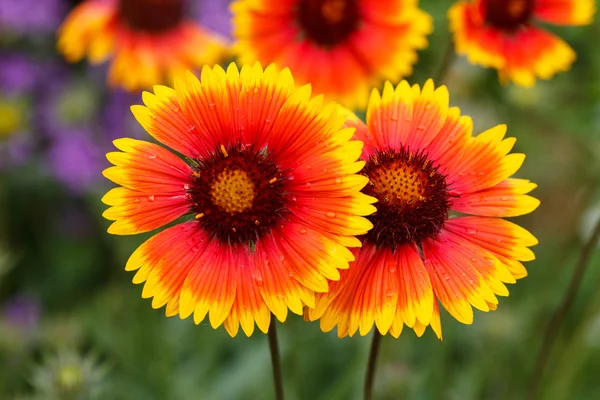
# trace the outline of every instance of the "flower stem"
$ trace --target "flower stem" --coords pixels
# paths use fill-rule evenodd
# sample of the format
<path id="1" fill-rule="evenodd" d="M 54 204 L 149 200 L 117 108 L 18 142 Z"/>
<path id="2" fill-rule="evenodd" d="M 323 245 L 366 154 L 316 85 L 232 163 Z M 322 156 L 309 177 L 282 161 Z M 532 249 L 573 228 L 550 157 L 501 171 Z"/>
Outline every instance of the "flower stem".
<path id="1" fill-rule="evenodd" d="M 600 237 L 600 217 L 588 241 L 582 249 L 578 262 L 575 268 L 570 282 L 568 288 L 559 305 L 554 312 L 546 330 L 533 372 L 529 389 L 529 398 L 534 400 L 538 396 L 541 382 L 545 368 L 552 350 L 553 345 L 568 312 L 577 294 L 582 279 L 588 264 Z"/>
<path id="2" fill-rule="evenodd" d="M 444 84 L 445 79 L 448 72 L 453 63 L 455 56 L 453 41 L 451 37 L 450 37 L 446 46 L 439 65 L 432 75 L 434 83 L 437 86 Z"/>
<path id="3" fill-rule="evenodd" d="M 373 396 L 373 390 L 375 373 L 377 360 L 382 336 L 379 332 L 375 329 L 373 333 L 370 350 L 366 373 L 365 375 L 364 396 L 364 400 L 372 400 Z"/>
<path id="4" fill-rule="evenodd" d="M 283 384 L 282 375 L 281 371 L 282 371 L 280 359 L 280 355 L 277 336 L 276 325 L 276 319 L 271 315 L 271 320 L 268 332 L 268 340 L 270 352 L 273 371 L 274 386 L 275 392 L 275 396 L 276 400 L 283 400 L 284 398 Z"/>

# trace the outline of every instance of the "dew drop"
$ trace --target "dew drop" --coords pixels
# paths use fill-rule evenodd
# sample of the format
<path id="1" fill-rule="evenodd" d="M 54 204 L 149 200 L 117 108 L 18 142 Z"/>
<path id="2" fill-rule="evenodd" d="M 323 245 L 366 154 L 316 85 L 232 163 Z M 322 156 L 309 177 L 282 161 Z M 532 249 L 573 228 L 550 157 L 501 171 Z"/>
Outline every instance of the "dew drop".
<path id="1" fill-rule="evenodd" d="M 178 113 L 180 110 L 180 108 L 176 106 L 174 106 L 171 108 L 174 113 Z"/>
<path id="2" fill-rule="evenodd" d="M 297 201 L 297 200 L 296 196 L 292 196 L 291 199 L 293 201 Z"/>
<path id="3" fill-rule="evenodd" d="M 395 273 L 396 271 L 396 267 L 394 266 L 390 267 L 389 268 L 389 272 L 391 273 Z"/>
<path id="4" fill-rule="evenodd" d="M 209 108 L 209 109 L 214 110 L 216 109 L 216 104 L 214 103 L 210 103 L 208 104 Z"/>
<path id="5" fill-rule="evenodd" d="M 509 199 L 508 196 L 502 196 L 501 199 L 503 201 L 507 201 Z"/>
<path id="6" fill-rule="evenodd" d="M 259 93 L 259 88 L 257 87 L 255 87 L 253 91 L 255 94 Z"/>
<path id="7" fill-rule="evenodd" d="M 140 201 L 140 199 L 139 198 L 135 198 L 132 200 L 136 203 L 139 203 Z"/>
<path id="8" fill-rule="evenodd" d="M 307 233 L 307 229 L 305 228 L 301 228 L 300 227 L 299 232 L 301 235 L 305 235 Z"/>
<path id="9" fill-rule="evenodd" d="M 341 184 L 343 181 L 342 177 L 336 177 L 335 180 L 336 184 Z"/>
<path id="10" fill-rule="evenodd" d="M 155 196 L 153 195 L 149 195 L 148 197 L 148 201 L 153 202 L 155 201 Z"/>
<path id="11" fill-rule="evenodd" d="M 396 293 L 396 292 L 392 290 L 388 290 L 386 293 L 386 296 L 389 297 L 393 297 Z"/>
<path id="12" fill-rule="evenodd" d="M 252 275 L 255 281 L 258 286 L 262 286 L 263 282 L 263 279 L 260 271 L 255 269 L 255 270 L 252 271 Z"/>
<path id="13" fill-rule="evenodd" d="M 307 182 L 306 185 L 307 188 L 310 188 L 311 187 L 311 183 L 309 182 Z"/>
<path id="14" fill-rule="evenodd" d="M 477 234 L 477 230 L 472 228 L 468 228 L 470 229 L 467 229 L 467 233 L 473 235 Z"/>
<path id="15" fill-rule="evenodd" d="M 158 156 L 156 154 L 152 154 L 148 156 L 148 159 L 154 159 Z"/>
<path id="16" fill-rule="evenodd" d="M 327 211 L 329 212 L 326 212 L 326 217 L 327 217 L 331 219 L 337 218 L 336 217 L 336 213 L 331 211 Z"/>

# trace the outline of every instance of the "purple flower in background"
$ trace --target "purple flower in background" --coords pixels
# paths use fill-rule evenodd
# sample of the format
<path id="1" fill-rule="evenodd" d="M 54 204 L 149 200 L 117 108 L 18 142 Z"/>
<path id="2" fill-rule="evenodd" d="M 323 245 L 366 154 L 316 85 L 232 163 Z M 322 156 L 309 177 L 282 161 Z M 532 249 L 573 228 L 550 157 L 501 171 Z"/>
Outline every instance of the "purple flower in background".
<path id="1" fill-rule="evenodd" d="M 191 13 L 200 24 L 205 27 L 224 36 L 227 39 L 232 40 L 232 26 L 231 21 L 232 15 L 229 10 L 230 0 L 203 0 L 201 1 L 193 1 L 192 9 Z"/>
<path id="2" fill-rule="evenodd" d="M 64 0 L 0 0 L 0 30 L 12 31 L 20 35 L 37 35 L 45 33 L 53 33 L 59 26 L 66 9 Z"/>
<path id="3" fill-rule="evenodd" d="M 135 104 L 141 104 L 141 98 L 140 94 L 134 94 L 120 90 L 114 90 L 109 93 L 107 101 L 102 113 L 102 121 L 101 126 L 107 142 L 111 142 L 115 139 L 125 137 L 130 137 L 140 139 L 145 138 L 145 135 L 139 123 L 138 124 L 129 108 Z"/>
<path id="4" fill-rule="evenodd" d="M 0 171 L 7 170 L 11 167 L 23 165 L 29 158 L 35 148 L 35 141 L 31 131 L 31 109 L 29 103 L 40 80 L 41 74 L 41 69 L 31 58 L 19 53 L 0 53 Z"/>
<path id="5" fill-rule="evenodd" d="M 26 94 L 34 89 L 38 82 L 41 70 L 41 66 L 36 64 L 32 59 L 24 55 L 16 53 L 2 53 L 0 56 L 0 85 L 1 93 L 5 96 L 16 96 Z"/>
<path id="6" fill-rule="evenodd" d="M 28 296 L 18 296 L 11 299 L 3 305 L 2 317 L 4 324 L 5 324 L 18 329 L 31 329 L 37 326 L 39 322 L 41 314 L 41 310 L 39 302 Z"/>
<path id="7" fill-rule="evenodd" d="M 61 132 L 61 134 L 55 135 L 47 154 L 49 166 L 55 177 L 68 188 L 75 193 L 81 194 L 94 188 L 102 178 L 102 170 L 108 166 L 108 162 L 103 158 L 104 147 L 99 145 L 92 140 L 91 132 L 85 130 L 72 129 Z"/>

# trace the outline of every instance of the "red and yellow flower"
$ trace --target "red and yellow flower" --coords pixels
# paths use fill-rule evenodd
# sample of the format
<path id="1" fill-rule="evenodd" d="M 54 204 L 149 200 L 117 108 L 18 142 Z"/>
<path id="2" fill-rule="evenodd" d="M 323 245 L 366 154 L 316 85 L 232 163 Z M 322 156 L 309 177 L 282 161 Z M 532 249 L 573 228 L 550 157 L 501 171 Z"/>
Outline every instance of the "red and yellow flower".
<path id="1" fill-rule="evenodd" d="M 558 25 L 584 25 L 592 22 L 595 11 L 594 0 L 473 0 L 457 2 L 449 11 L 450 28 L 453 33 L 457 53 L 466 54 L 470 62 L 498 70 L 501 81 L 506 82 L 511 81 L 518 85 L 528 87 L 533 86 L 537 78 L 550 79 L 558 72 L 568 70 L 576 57 L 574 50 L 560 38 L 534 25 L 535 20 Z"/>
<path id="2" fill-rule="evenodd" d="M 366 233 L 373 226 L 364 216 L 374 212 L 374 199 L 359 192 L 369 180 L 358 173 L 365 164 L 359 160 L 363 142 L 351 140 L 355 129 L 344 127 L 345 118 L 334 104 L 324 104 L 322 95 L 311 99 L 310 85 L 296 88 L 289 69 L 278 72 L 273 65 L 264 70 L 257 64 L 239 69 L 232 63 L 225 72 L 221 67 L 203 68 L 200 81 L 191 73 L 175 80 L 175 89 L 155 85 L 154 93 L 143 93 L 144 106 L 133 106 L 132 111 L 139 122 L 155 139 L 186 158 L 180 158 L 174 152 L 156 144 L 132 139 L 117 139 L 114 144 L 122 151 L 109 153 L 107 157 L 114 166 L 104 171 L 105 176 L 120 186 L 109 191 L 102 200 L 110 207 L 103 216 L 114 221 L 108 233 L 123 235 L 152 231 L 188 214 L 188 220 L 161 231 L 139 247 L 127 261 L 126 270 L 137 270 L 134 283 L 145 282 L 142 297 L 152 297 L 153 308 L 165 306 L 167 315 L 193 316 L 197 325 L 208 315 L 212 327 L 223 325 L 233 337 L 240 326 L 248 336 L 253 333 L 255 323 L 263 333 L 267 331 L 272 313 L 283 322 L 289 310 L 302 315 L 304 305 L 315 307 L 315 293 L 328 291 L 328 280 L 338 280 L 340 269 L 347 268 L 354 255 L 346 247 L 359 246 L 361 242 L 354 236 Z"/>
<path id="3" fill-rule="evenodd" d="M 366 125 L 350 113 L 347 125 L 357 127 L 356 137 L 365 142 L 362 157 L 366 164 L 362 172 L 370 181 L 362 192 L 378 199 L 377 212 L 368 217 L 375 227 L 361 238 L 363 248 L 351 250 L 356 259 L 349 269 L 342 271 L 340 281 L 330 283 L 330 292 L 317 295 L 316 308 L 307 311 L 310 320 L 319 318 L 322 329 L 327 332 L 337 325 L 339 336 L 369 333 L 374 323 L 380 333 L 398 337 L 405 325 L 422 334 L 429 324 L 441 339 L 441 327 L 438 301 L 458 321 L 469 324 L 473 321 L 472 307 L 485 311 L 497 309 L 498 296 L 508 296 L 506 285 L 528 274 L 520 262 L 535 259 L 530 247 L 538 242 L 527 230 L 502 218 L 530 213 L 540 202 L 526 194 L 537 186 L 527 180 L 511 178 L 524 161 L 524 154 L 508 154 L 515 143 L 515 138 L 505 138 L 506 126 L 497 126 L 473 138 L 473 122 L 455 107 L 450 108 L 448 91 L 444 85 L 436 89 L 430 79 L 422 88 L 403 81 L 395 89 L 388 81 L 381 95 L 374 89 L 369 103 Z"/>
<path id="4" fill-rule="evenodd" d="M 59 31 L 58 48 L 68 61 L 76 62 L 88 56 L 90 63 L 98 64 L 112 58 L 108 79 L 110 85 L 123 87 L 132 91 L 168 81 L 190 69 L 207 64 L 214 64 L 222 61 L 226 50 L 224 39 L 193 22 L 184 18 L 184 0 L 88 0 L 75 8 L 65 21 Z"/>
<path id="5" fill-rule="evenodd" d="M 348 107 L 365 107 L 370 89 L 386 79 L 398 81 L 412 72 L 412 66 L 417 60 L 417 50 L 427 46 L 426 35 L 432 31 L 432 19 L 417 7 L 417 0 L 382 0 L 378 1 L 358 0 L 259 0 L 247 1 L 241 0 L 233 4 L 235 35 L 238 40 L 235 47 L 241 61 L 245 63 L 259 61 L 263 63 L 273 63 L 289 67 L 296 78 L 303 83 L 311 83 L 316 91 L 338 101 Z"/>

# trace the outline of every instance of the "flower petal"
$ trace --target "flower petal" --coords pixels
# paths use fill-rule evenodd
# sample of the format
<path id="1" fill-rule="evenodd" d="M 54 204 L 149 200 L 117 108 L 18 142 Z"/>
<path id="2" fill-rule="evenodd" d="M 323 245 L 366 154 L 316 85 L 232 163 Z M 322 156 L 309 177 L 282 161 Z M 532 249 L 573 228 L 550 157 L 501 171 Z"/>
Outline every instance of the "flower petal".
<path id="1" fill-rule="evenodd" d="M 594 0 L 535 0 L 534 17 L 548 23 L 563 25 L 584 25 L 591 24 L 596 10 L 596 6 Z"/>
<path id="2" fill-rule="evenodd" d="M 115 166 L 108 168 L 103 172 L 106 177 L 116 183 L 125 186 L 112 189 L 103 197 L 102 201 L 111 207 L 104 212 L 103 216 L 108 219 L 116 221 L 109 228 L 109 233 L 120 234 L 133 234 L 150 231 L 171 222 L 189 211 L 191 205 L 187 191 L 192 179 L 192 172 L 189 166 L 176 156 L 160 146 L 151 143 L 130 139 L 118 139 L 113 143 L 124 152 L 107 153 L 107 157 Z"/>
<path id="3" fill-rule="evenodd" d="M 483 216 L 500 217 L 512 217 L 527 214 L 536 209 L 541 204 L 539 200 L 526 194 L 535 188 L 537 185 L 527 180 L 521 179 L 509 178 L 492 187 L 480 191 L 462 194 L 458 197 L 452 199 L 452 209 L 464 213 Z"/>

